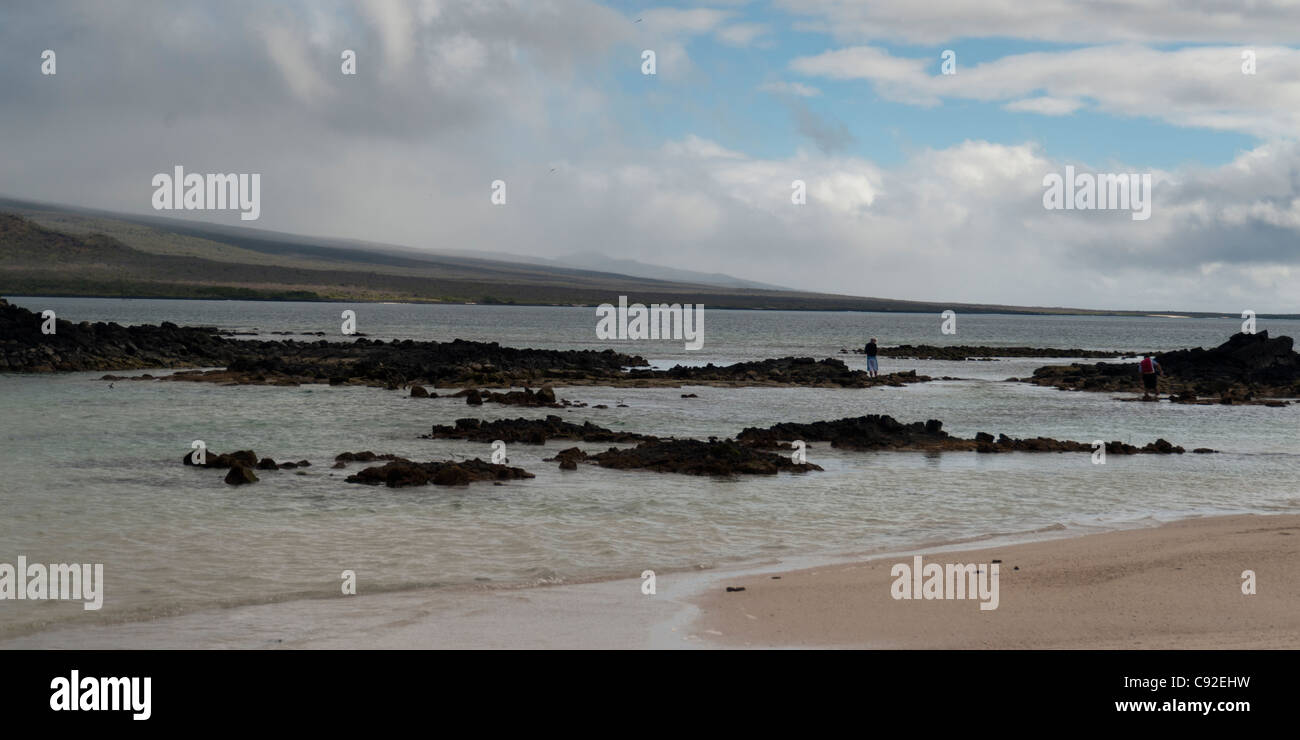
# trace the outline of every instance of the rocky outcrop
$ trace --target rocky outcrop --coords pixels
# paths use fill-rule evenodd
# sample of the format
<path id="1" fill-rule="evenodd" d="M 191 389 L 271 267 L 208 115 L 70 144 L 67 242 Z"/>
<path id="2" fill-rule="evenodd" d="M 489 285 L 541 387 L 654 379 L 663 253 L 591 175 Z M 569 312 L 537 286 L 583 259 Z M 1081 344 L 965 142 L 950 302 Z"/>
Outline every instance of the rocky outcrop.
<path id="1" fill-rule="evenodd" d="M 186 328 L 169 323 L 124 327 L 114 323 L 76 323 L 58 318 L 53 334 L 42 334 L 42 315 L 0 300 L 0 371 L 32 372 L 142 369 L 149 368 L 224 367 L 223 371 L 182 374 L 176 380 L 269 384 L 311 383 L 389 385 L 419 384 L 541 385 L 555 379 L 595 380 L 622 377 L 624 367 L 646 366 L 645 359 L 608 350 L 561 351 L 502 347 L 498 344 L 456 340 L 449 342 L 381 341 L 362 337 L 339 341 L 274 341 L 226 339 L 212 327 Z"/>
<path id="2" fill-rule="evenodd" d="M 860 370 L 852 370 L 840 360 L 789 357 L 722 366 L 676 367 L 666 370 L 649 369 L 644 358 L 612 351 L 522 349 L 456 339 L 450 342 L 385 341 L 356 337 L 341 341 L 276 341 L 227 339 L 212 327 L 184 328 L 169 323 L 124 327 L 112 323 L 76 324 L 59 318 L 54 335 L 41 334 L 41 315 L 6 303 L 0 305 L 0 371 L 33 372 L 218 367 L 222 370 L 180 370 L 161 380 L 235 384 L 292 385 L 312 383 L 335 385 L 367 385 L 396 389 L 410 385 L 494 387 L 544 386 L 535 405 L 565 404 L 546 400 L 546 383 L 652 386 L 677 386 L 682 384 L 847 387 L 897 386 L 931 380 L 910 370 L 872 378 Z M 476 405 L 471 394 L 466 403 Z"/>
<path id="3" fill-rule="evenodd" d="M 223 481 L 229 485 L 243 485 L 258 482 L 259 478 L 255 475 L 251 469 L 242 465 L 234 465 L 229 470 Z"/>
<path id="4" fill-rule="evenodd" d="M 945 346 L 904 344 L 890 347 L 882 346 L 878 348 L 878 354 L 885 357 L 955 361 L 984 360 L 1005 357 L 1054 357 L 1077 358 L 1111 358 L 1136 357 L 1134 353 L 1115 350 L 1088 350 L 1076 348 L 1065 349 L 1057 348 L 1042 348 L 1023 346 L 1003 347 L 959 345 Z M 858 348 L 850 350 L 842 348 L 840 354 L 864 354 L 866 349 Z"/>
<path id="5" fill-rule="evenodd" d="M 527 407 L 565 408 L 570 407 L 579 408 L 586 407 L 586 403 L 557 400 L 553 387 L 546 385 L 536 391 L 524 387 L 522 391 L 498 392 L 473 388 L 463 389 L 450 397 L 465 397 L 467 405 L 481 405 L 485 403 L 494 403 Z"/>
<path id="6" fill-rule="evenodd" d="M 406 459 L 392 454 L 377 454 L 369 450 L 358 452 L 346 452 L 336 455 L 333 467 L 337 469 L 345 468 L 348 463 L 357 462 L 394 461 Z"/>
<path id="7" fill-rule="evenodd" d="M 203 464 L 195 463 L 194 458 L 195 450 L 186 453 L 182 461 L 184 465 L 223 469 L 238 465 L 253 468 L 257 466 L 259 459 L 255 452 L 251 450 L 245 450 L 221 454 L 216 454 L 210 451 L 205 451 Z"/>
<path id="8" fill-rule="evenodd" d="M 345 482 L 372 485 L 385 485 L 392 488 L 427 485 L 454 486 L 465 485 L 477 481 L 500 481 L 532 478 L 536 476 L 520 468 L 486 462 L 479 459 L 460 461 L 414 462 L 403 458 L 399 458 L 380 466 L 366 468 L 347 478 Z"/>
<path id="9" fill-rule="evenodd" d="M 711 363 L 697 367 L 675 366 L 667 371 L 631 370 L 627 377 L 673 381 L 679 384 L 796 385 L 803 386 L 864 388 L 881 385 L 898 387 L 908 383 L 925 382 L 932 378 L 917 375 L 915 371 L 899 372 L 872 378 L 864 371 L 851 369 L 841 360 L 834 358 L 821 359 L 786 357 L 718 366 Z"/>
<path id="10" fill-rule="evenodd" d="M 487 421 L 471 418 L 457 419 L 454 426 L 433 425 L 430 434 L 421 436 L 426 439 L 457 439 L 489 443 L 496 440 L 542 445 L 549 439 L 564 439 L 603 443 L 616 442 L 631 442 L 654 438 L 635 433 L 614 431 L 588 422 L 576 424 L 562 420 L 559 416 L 549 415 L 544 419 L 507 419 Z"/>
<path id="11" fill-rule="evenodd" d="M 41 332 L 45 322 L 42 315 L 0 300 L 0 371 L 33 372 L 141 369 L 193 366 L 224 366 L 239 356 L 236 341 L 224 340 L 209 329 L 185 328 L 166 322 L 157 326 L 139 326 L 125 327 L 115 323 L 73 322 L 61 319 L 55 320 L 52 335 Z"/>
<path id="12" fill-rule="evenodd" d="M 637 469 L 693 475 L 726 476 L 741 474 L 773 475 L 781 471 L 802 472 L 823 470 L 818 465 L 807 463 L 795 463 L 787 456 L 761 451 L 731 440 L 649 439 L 631 448 L 610 448 L 603 453 L 589 454 L 575 448 L 566 449 L 550 460 L 560 462 L 561 469 L 576 469 L 578 462 L 586 462 L 613 469 Z"/>
<path id="13" fill-rule="evenodd" d="M 1266 330 L 1255 334 L 1236 333 L 1226 342 L 1212 349 L 1185 349 L 1155 355 L 1165 374 L 1160 380 L 1160 391 L 1168 393 L 1180 403 L 1251 403 L 1266 398 L 1300 398 L 1300 355 L 1294 351 L 1292 337 L 1270 338 Z M 1062 366 L 1044 366 L 1034 371 L 1034 376 L 1022 381 L 1067 390 L 1143 393 L 1137 362 L 1120 363 L 1073 364 Z"/>
<path id="14" fill-rule="evenodd" d="M 942 422 L 935 420 L 905 424 L 887 415 L 870 415 L 831 421 L 821 421 L 805 424 L 785 422 L 766 428 L 751 427 L 743 429 L 736 437 L 740 442 L 762 448 L 788 448 L 788 441 L 794 440 L 831 442 L 832 446 L 853 449 L 941 449 L 953 440 L 942 429 Z"/>
<path id="15" fill-rule="evenodd" d="M 789 449 L 791 441 L 829 442 L 832 447 L 859 450 L 961 451 L 974 451 L 987 453 L 1008 452 L 1093 452 L 1094 446 L 1089 443 L 1040 437 L 1021 439 L 981 432 L 969 439 L 951 436 L 942 429 L 942 421 L 902 423 L 887 415 L 870 415 L 859 417 L 809 423 L 781 423 L 767 428 L 749 427 L 737 434 L 737 440 L 744 444 L 765 449 Z M 1144 453 L 1165 454 L 1181 454 L 1186 450 L 1161 439 L 1140 448 L 1117 441 L 1105 443 L 1106 453 L 1123 455 Z"/>
<path id="16" fill-rule="evenodd" d="M 304 459 L 296 462 L 278 463 L 269 457 L 259 458 L 253 450 L 245 450 L 220 454 L 205 452 L 203 464 L 194 462 L 195 451 L 191 450 L 182 459 L 183 465 L 219 469 L 229 469 L 224 479 L 228 485 L 241 485 L 253 483 L 259 480 L 254 470 L 270 470 L 293 469 L 311 466 L 310 462 Z"/>

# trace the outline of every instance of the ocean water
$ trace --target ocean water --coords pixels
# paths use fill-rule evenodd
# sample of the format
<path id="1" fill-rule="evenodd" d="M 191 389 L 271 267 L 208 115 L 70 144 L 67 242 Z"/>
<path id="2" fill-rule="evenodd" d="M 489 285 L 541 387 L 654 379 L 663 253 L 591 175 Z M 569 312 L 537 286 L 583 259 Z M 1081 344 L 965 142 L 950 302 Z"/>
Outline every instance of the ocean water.
<path id="1" fill-rule="evenodd" d="M 885 370 L 907 369 L 960 380 L 875 389 L 557 387 L 559 396 L 609 409 L 536 410 L 489 406 L 471 409 L 458 399 L 410 399 L 404 393 L 353 387 L 238 387 L 146 381 L 107 383 L 94 372 L 37 376 L 0 373 L 0 562 L 104 563 L 105 604 L 97 613 L 70 602 L 0 602 L 0 639 L 82 622 L 129 621 L 238 605 L 336 596 L 342 570 L 356 571 L 359 591 L 512 588 L 722 566 L 796 556 L 870 553 L 985 536 L 1137 526 L 1199 514 L 1300 512 L 1300 405 L 1278 408 L 1121 403 L 1104 394 L 1069 393 L 1002 380 L 1060 360 L 1008 359 L 992 362 L 882 360 Z M 12 302 L 73 320 L 214 325 L 233 330 L 337 332 L 342 309 L 357 310 L 359 330 L 375 338 L 488 340 L 516 346 L 621 349 L 663 366 L 682 361 L 719 363 L 788 355 L 833 356 L 873 335 L 885 343 L 1022 345 L 1134 350 L 1216 345 L 1239 329 L 1240 319 L 959 316 L 956 336 L 941 335 L 938 315 L 707 310 L 704 349 L 688 354 L 678 342 L 603 342 L 595 339 L 592 308 L 558 308 L 17 298 Z M 886 412 L 904 421 L 940 419 L 953 434 L 995 433 L 1144 444 L 1160 436 L 1186 447 L 1215 447 L 1221 454 L 1118 457 L 1095 466 L 1088 455 L 846 452 L 811 443 L 807 457 L 826 471 L 730 480 L 581 467 L 567 472 L 541 460 L 574 442 L 508 446 L 509 462 L 536 474 L 536 479 L 456 488 L 378 489 L 342 482 L 351 471 L 329 468 L 339 452 L 369 450 L 422 459 L 491 458 L 490 445 L 417 438 L 431 426 L 465 418 L 541 417 L 549 413 L 618 429 L 681 437 L 729 436 L 748 426 Z M 219 452 L 251 448 L 260 455 L 314 463 L 303 471 L 259 471 L 260 483 L 236 489 L 222 483 L 222 473 L 180 465 L 195 438 Z M 1300 335 L 1300 322 L 1259 321 L 1272 334 Z"/>

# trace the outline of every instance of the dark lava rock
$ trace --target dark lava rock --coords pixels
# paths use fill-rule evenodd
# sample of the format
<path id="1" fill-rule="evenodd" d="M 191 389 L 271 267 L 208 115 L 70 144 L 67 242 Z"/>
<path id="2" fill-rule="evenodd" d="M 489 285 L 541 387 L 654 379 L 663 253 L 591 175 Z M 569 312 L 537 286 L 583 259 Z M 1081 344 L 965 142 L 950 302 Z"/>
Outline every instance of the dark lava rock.
<path id="1" fill-rule="evenodd" d="M 224 469 L 239 465 L 254 469 L 258 464 L 260 458 L 251 450 L 244 450 L 231 453 L 217 454 L 210 450 L 205 453 L 205 462 L 201 467 Z M 191 466 L 196 465 L 193 461 L 193 451 L 189 451 L 183 458 L 183 464 Z"/>
<path id="2" fill-rule="evenodd" d="M 1059 348 L 1040 348 L 1023 346 L 1003 347 L 955 345 L 950 346 L 914 345 L 907 344 L 891 347 L 878 347 L 878 354 L 887 357 L 956 361 L 975 360 L 984 360 L 1003 357 L 1055 357 L 1078 358 L 1109 358 L 1134 357 L 1134 353 L 1111 350 L 1087 350 L 1076 348 L 1063 349 Z M 862 349 L 854 349 L 854 353 L 863 354 Z"/>
<path id="3" fill-rule="evenodd" d="M 371 340 L 359 337 L 355 342 L 237 339 L 221 337 L 214 327 L 180 327 L 171 323 L 125 327 L 112 323 L 76 323 L 58 318 L 54 335 L 41 334 L 41 314 L 3 302 L 0 311 L 0 370 L 26 372 L 131 370 L 144 368 L 223 367 L 224 371 L 190 374 L 176 379 L 250 383 L 319 382 L 341 385 L 354 381 L 385 386 L 418 382 L 433 385 L 460 383 L 519 385 L 569 378 L 580 380 L 625 378 L 624 367 L 646 367 L 646 359 L 605 350 L 570 351 L 510 348 L 491 343 L 463 341 L 429 342 Z M 38 227 L 18 217 L 0 214 L 0 244 L 23 237 L 23 232 Z M 53 233 L 50 239 L 73 239 Z"/>
<path id="4" fill-rule="evenodd" d="M 1222 404 L 1253 403 L 1261 396 L 1284 397 L 1300 397 L 1300 355 L 1293 351 L 1293 338 L 1284 336 L 1269 339 L 1267 330 L 1254 334 L 1237 333 L 1215 349 L 1183 349 L 1155 355 L 1165 374 L 1160 380 L 1161 388 L 1173 395 L 1171 399 L 1181 403 L 1202 403 L 1206 397 L 1217 397 Z M 1119 391 L 1142 392 L 1141 379 L 1136 363 L 1099 363 L 1087 365 L 1077 363 L 1066 366 L 1047 366 L 1038 368 L 1025 382 L 1071 390 L 1114 392 Z"/>
<path id="5" fill-rule="evenodd" d="M 553 457 L 544 459 L 547 461 L 558 461 L 560 469 L 565 470 L 576 470 L 578 462 L 586 461 L 588 457 L 587 453 L 576 447 L 571 447 L 562 450 Z"/>
<path id="6" fill-rule="evenodd" d="M 414 398 L 428 398 L 430 395 L 428 391 L 423 386 L 417 385 L 412 385 L 410 391 L 410 396 Z"/>
<path id="7" fill-rule="evenodd" d="M 336 464 L 335 467 L 342 467 L 348 463 L 355 462 L 369 462 L 381 460 L 392 461 L 399 461 L 405 459 L 396 455 L 390 454 L 377 454 L 370 451 L 364 451 L 360 452 L 347 452 L 341 453 L 335 457 Z"/>
<path id="8" fill-rule="evenodd" d="M 520 468 L 486 462 L 479 459 L 464 461 L 450 461 L 419 463 L 399 458 L 382 466 L 366 468 L 347 478 L 345 482 L 394 487 L 417 486 L 431 484 L 445 486 L 466 485 L 475 481 L 493 481 L 532 478 L 536 476 Z"/>
<path id="9" fill-rule="evenodd" d="M 781 423 L 765 429 L 754 427 L 744 429 L 736 437 L 740 442 L 760 448 L 777 448 L 781 441 L 794 440 L 831 442 L 833 447 L 867 450 L 874 449 L 967 449 L 962 446 L 954 446 L 955 440 L 942 430 L 942 422 L 937 420 L 904 424 L 887 415 L 870 415 L 831 421 L 820 421 L 807 424 Z"/>
<path id="10" fill-rule="evenodd" d="M 806 442 L 830 442 L 833 447 L 860 450 L 976 451 L 986 453 L 1009 452 L 1093 452 L 1093 446 L 1087 443 L 1041 437 L 1026 439 L 1016 439 L 1003 434 L 994 439 L 991 434 L 980 432 L 972 439 L 953 437 L 942 429 L 942 422 L 935 420 L 905 424 L 884 414 L 809 423 L 781 423 L 765 429 L 753 427 L 742 430 L 736 437 L 741 443 L 764 449 L 781 449 L 788 440 L 802 440 Z M 1109 454 L 1181 454 L 1185 449 L 1161 439 L 1140 448 L 1117 441 L 1104 444 Z"/>
<path id="11" fill-rule="evenodd" d="M 241 485 L 254 483 L 259 480 L 250 468 L 238 464 L 232 466 L 224 479 L 225 483 L 231 485 Z"/>
<path id="12" fill-rule="evenodd" d="M 548 385 L 535 392 L 526 387 L 521 391 L 496 392 L 476 389 L 467 389 L 457 392 L 453 397 L 465 396 L 469 405 L 480 405 L 484 403 L 498 403 L 504 405 L 512 405 L 530 407 L 567 407 L 573 404 L 566 400 L 557 402 L 553 389 Z M 478 401 L 470 400 L 477 397 Z"/>
<path id="13" fill-rule="evenodd" d="M 822 470 L 820 466 L 809 463 L 795 463 L 788 457 L 755 449 L 730 440 L 664 440 L 652 439 L 641 442 L 635 447 L 627 449 L 611 448 L 604 452 L 586 456 L 588 460 L 603 467 L 619 469 L 640 469 L 696 475 L 728 476 L 738 474 L 758 474 L 771 475 L 783 470 L 798 472 Z"/>
<path id="14" fill-rule="evenodd" d="M 488 442 L 499 440 L 532 444 L 544 444 L 548 438 L 573 439 L 589 442 L 633 442 L 651 438 L 641 434 L 614 431 L 586 422 L 580 425 L 564 421 L 557 415 L 548 415 L 544 420 L 519 418 L 488 421 L 471 418 L 457 419 L 454 427 L 443 425 L 433 425 L 429 435 L 421 435 L 427 439 L 463 439 L 471 441 Z"/>
<path id="15" fill-rule="evenodd" d="M 257 469 L 266 470 L 277 470 L 279 467 L 273 459 L 269 457 L 264 457 L 257 464 Z"/>
<path id="16" fill-rule="evenodd" d="M 568 380 L 582 383 L 629 384 L 716 383 L 720 384 L 843 387 L 897 386 L 930 380 L 911 371 L 870 378 L 863 370 L 851 370 L 842 360 L 786 357 L 725 366 L 677 367 L 664 371 L 650 370 L 645 359 L 612 351 L 523 349 L 457 339 L 450 342 L 383 341 L 359 337 L 353 342 L 240 339 L 221 337 L 213 327 L 180 327 L 170 323 L 124 327 L 114 323 L 74 323 L 60 318 L 55 335 L 42 335 L 40 314 L 5 303 L 0 308 L 0 371 L 36 372 L 125 370 L 147 368 L 220 367 L 224 370 L 175 373 L 164 380 L 177 381 L 291 385 L 300 383 L 363 384 L 395 389 L 407 385 L 542 386 L 540 405 L 558 402 L 544 384 Z M 0 215 L 0 244 L 13 225 L 28 229 L 24 220 Z"/>
<path id="17" fill-rule="evenodd" d="M 458 465 L 447 465 L 437 469 L 433 474 L 431 480 L 436 485 L 452 486 L 453 485 L 467 485 L 472 479 L 469 471 Z"/>
<path id="18" fill-rule="evenodd" d="M 784 357 L 715 367 L 712 363 L 699 367 L 675 366 L 667 371 L 634 370 L 628 373 L 631 378 L 666 378 L 685 383 L 718 382 L 733 382 L 745 384 L 806 385 L 832 387 L 869 387 L 879 385 L 901 386 L 907 383 L 930 381 L 928 376 L 919 376 L 912 370 L 872 378 L 864 371 L 851 369 L 841 360 L 834 358 L 823 359 Z"/>

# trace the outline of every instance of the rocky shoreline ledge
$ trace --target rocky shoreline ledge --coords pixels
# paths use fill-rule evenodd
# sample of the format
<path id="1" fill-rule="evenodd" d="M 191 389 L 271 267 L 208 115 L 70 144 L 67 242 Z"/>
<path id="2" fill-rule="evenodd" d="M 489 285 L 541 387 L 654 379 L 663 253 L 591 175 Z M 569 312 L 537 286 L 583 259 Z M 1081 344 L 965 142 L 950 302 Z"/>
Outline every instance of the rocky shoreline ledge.
<path id="1" fill-rule="evenodd" d="M 772 449 L 790 449 L 789 441 L 830 442 L 832 447 L 856 450 L 927 451 L 973 451 L 981 453 L 1022 452 L 1094 452 L 1094 444 L 1043 437 L 1019 439 L 1002 434 L 995 437 L 987 432 L 979 432 L 972 438 L 953 437 L 943 430 L 941 421 L 932 419 L 925 422 L 902 423 L 887 415 L 868 415 L 859 417 L 809 423 L 782 423 L 765 428 L 749 427 L 737 434 L 737 441 L 759 448 Z M 1163 439 L 1158 439 L 1140 448 L 1118 441 L 1104 442 L 1106 453 L 1122 455 L 1145 454 L 1183 454 L 1186 450 Z M 1210 448 L 1196 448 L 1194 453 L 1213 453 Z"/>
<path id="2" fill-rule="evenodd" d="M 1169 400 L 1182 403 L 1259 403 L 1269 405 L 1286 405 L 1265 399 L 1300 398 L 1300 355 L 1294 351 L 1292 338 L 1285 336 L 1270 338 L 1267 330 L 1253 334 L 1238 333 L 1213 349 L 1184 349 L 1154 355 L 1165 373 L 1159 380 L 1161 391 L 1169 394 Z M 1038 385 L 1078 391 L 1143 393 L 1136 362 L 1054 365 L 1037 368 L 1032 377 L 1017 380 Z"/>
<path id="3" fill-rule="evenodd" d="M 666 370 L 651 370 L 643 357 L 612 351 L 523 349 L 457 339 L 449 342 L 356 339 L 352 341 L 236 340 L 223 338 L 212 328 L 188 328 L 169 323 L 124 327 L 115 323 L 72 322 L 58 318 L 54 334 L 43 334 L 40 314 L 0 301 L 0 372 L 122 371 L 159 368 L 180 369 L 162 380 L 290 386 L 299 384 L 364 385 L 397 389 L 412 386 L 541 386 L 559 381 L 567 385 L 629 385 L 639 387 L 697 385 L 852 387 L 895 386 L 931 380 L 912 371 L 871 378 L 865 371 L 851 369 L 840 360 L 786 357 L 724 366 L 676 367 Z M 502 396 L 489 401 L 542 406 L 556 401 Z M 155 379 L 152 375 L 130 377 L 106 375 L 104 380 Z M 215 370 L 181 368 L 225 368 Z"/>
<path id="4" fill-rule="evenodd" d="M 1065 349 L 1057 348 L 1041 348 L 1022 346 L 1003 347 L 989 346 L 955 345 L 947 346 L 905 344 L 896 346 L 882 346 L 877 349 L 880 356 L 898 358 L 955 361 L 981 361 L 1007 357 L 1052 358 L 1137 358 L 1136 353 L 1114 350 L 1088 350 L 1076 348 Z M 840 349 L 840 354 L 865 354 L 865 349 Z"/>

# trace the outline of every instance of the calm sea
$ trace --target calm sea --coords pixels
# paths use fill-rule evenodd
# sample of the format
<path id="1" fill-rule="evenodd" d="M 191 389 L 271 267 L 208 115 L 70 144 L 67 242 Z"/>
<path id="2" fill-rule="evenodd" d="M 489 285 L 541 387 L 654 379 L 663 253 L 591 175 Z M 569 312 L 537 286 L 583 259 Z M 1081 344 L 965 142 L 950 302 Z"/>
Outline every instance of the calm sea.
<path id="1" fill-rule="evenodd" d="M 883 360 L 883 370 L 907 369 L 961 380 L 870 390 L 558 387 L 560 397 L 611 407 L 558 411 L 572 421 L 671 436 L 731 436 L 746 426 L 884 413 L 906 421 L 940 418 L 948 431 L 1146 443 L 1160 436 L 1182 446 L 1219 448 L 1219 455 L 1111 457 L 1095 466 L 1087 455 L 851 453 L 811 444 L 807 456 L 825 472 L 732 480 L 583 468 L 569 473 L 541 460 L 573 442 L 509 446 L 510 462 L 538 475 L 534 480 L 462 488 L 379 489 L 343 483 L 348 472 L 329 468 L 340 451 L 374 450 L 420 459 L 490 458 L 489 445 L 418 439 L 432 425 L 465 417 L 542 416 L 556 411 L 467 406 L 455 399 L 413 400 L 398 392 L 348 387 L 225 387 L 202 384 L 99 381 L 99 373 L 28 376 L 1 374 L 0 562 L 104 563 L 106 597 L 99 613 L 61 602 L 0 602 L 0 638 L 77 622 L 125 621 L 222 607 L 335 595 L 343 570 L 354 570 L 367 592 L 417 588 L 478 589 L 582 581 L 806 555 L 865 553 L 989 535 L 1139 526 L 1198 514 L 1300 512 L 1300 405 L 1281 408 L 1120 403 L 1106 394 L 1071 393 L 1001 381 L 1057 360 L 1007 359 L 990 363 Z M 730 362 L 788 355 L 834 356 L 874 335 L 883 343 L 1021 345 L 1141 351 L 1216 345 L 1240 328 L 1240 319 L 1201 319 L 958 315 L 956 335 L 941 335 L 939 315 L 707 310 L 704 349 L 688 353 L 679 342 L 604 342 L 596 339 L 594 309 L 512 307 L 19 298 L 11 302 L 72 320 L 209 325 L 245 331 L 339 332 L 342 310 L 356 310 L 359 330 L 375 338 L 497 341 L 512 346 L 616 349 L 642 355 L 655 364 Z M 250 448 L 279 460 L 311 459 L 305 472 L 265 472 L 254 487 L 229 488 L 218 473 L 179 464 L 196 438 L 218 451 Z M 1259 321 L 1270 333 L 1300 336 L 1300 321 Z"/>

